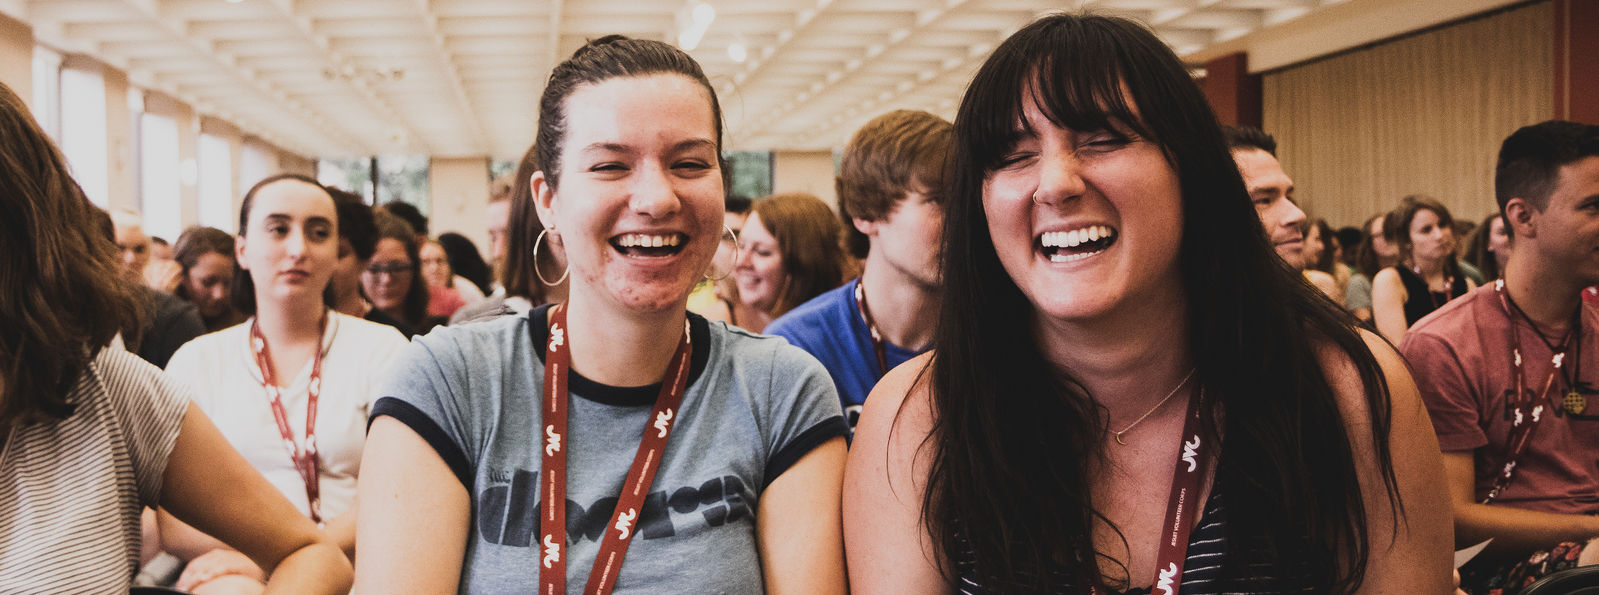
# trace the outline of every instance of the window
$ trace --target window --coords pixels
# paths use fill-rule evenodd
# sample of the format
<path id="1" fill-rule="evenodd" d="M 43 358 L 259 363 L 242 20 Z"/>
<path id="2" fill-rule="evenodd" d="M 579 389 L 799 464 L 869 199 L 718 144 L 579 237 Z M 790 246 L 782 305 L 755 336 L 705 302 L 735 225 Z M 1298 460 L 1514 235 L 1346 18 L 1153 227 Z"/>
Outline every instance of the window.
<path id="1" fill-rule="evenodd" d="M 375 194 L 377 204 L 398 200 L 413 204 L 425 215 L 431 215 L 429 171 L 430 164 L 427 156 L 382 156 L 377 158 L 377 171 L 378 185 Z"/>
<path id="2" fill-rule="evenodd" d="M 179 134 L 176 121 L 168 116 L 143 112 L 140 116 L 140 192 L 145 234 L 174 241 L 182 229 L 180 203 L 182 192 L 182 181 L 179 151 Z"/>
<path id="3" fill-rule="evenodd" d="M 241 148 L 241 159 L 239 177 L 240 196 L 261 180 L 276 173 L 275 160 L 268 149 L 254 142 L 244 142 Z M 220 227 L 226 231 L 232 227 Z"/>
<path id="4" fill-rule="evenodd" d="M 726 193 L 744 196 L 748 198 L 755 199 L 772 194 L 773 178 L 773 152 L 732 151 L 724 155 L 731 170 L 731 183 Z"/>
<path id="5" fill-rule="evenodd" d="M 202 133 L 198 142 L 198 221 L 200 225 L 231 231 L 233 227 L 232 148 L 226 138 Z"/>
<path id="6" fill-rule="evenodd" d="M 32 61 L 32 78 L 33 92 L 31 109 L 35 118 L 43 130 L 53 139 L 60 143 L 60 95 L 62 58 L 60 54 L 40 46 L 35 46 Z"/>
<path id="7" fill-rule="evenodd" d="M 100 73 L 74 69 L 62 69 L 60 76 L 60 146 L 71 167 L 73 176 L 93 203 L 103 208 L 107 208 L 109 191 L 106 98 L 103 78 Z"/>
<path id="8" fill-rule="evenodd" d="M 374 190 L 371 177 L 372 160 L 368 158 L 336 159 L 320 159 L 317 163 L 317 178 L 320 183 L 359 194 L 370 204 L 372 200 Z"/>

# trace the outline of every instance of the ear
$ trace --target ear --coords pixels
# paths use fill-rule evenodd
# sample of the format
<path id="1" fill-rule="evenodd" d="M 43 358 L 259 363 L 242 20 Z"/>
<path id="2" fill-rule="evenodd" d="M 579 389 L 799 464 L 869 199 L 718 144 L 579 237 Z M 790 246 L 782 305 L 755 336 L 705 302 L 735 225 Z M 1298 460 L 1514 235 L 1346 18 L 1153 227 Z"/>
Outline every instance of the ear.
<path id="1" fill-rule="evenodd" d="M 852 217 L 851 220 L 854 228 L 864 235 L 872 238 L 876 237 L 877 222 L 857 217 Z"/>
<path id="2" fill-rule="evenodd" d="M 238 267 L 244 270 L 248 270 L 248 264 L 245 255 L 246 238 L 243 234 L 235 236 L 235 260 Z"/>
<path id="3" fill-rule="evenodd" d="M 1539 211 L 1524 199 L 1518 197 L 1508 200 L 1504 209 L 1505 224 L 1511 227 L 1513 237 L 1520 238 L 1537 238 L 1536 221 Z"/>
<path id="4" fill-rule="evenodd" d="M 545 174 L 541 169 L 533 173 L 530 178 L 530 189 L 536 213 L 543 227 L 552 233 L 556 233 L 553 208 L 554 190 Z"/>

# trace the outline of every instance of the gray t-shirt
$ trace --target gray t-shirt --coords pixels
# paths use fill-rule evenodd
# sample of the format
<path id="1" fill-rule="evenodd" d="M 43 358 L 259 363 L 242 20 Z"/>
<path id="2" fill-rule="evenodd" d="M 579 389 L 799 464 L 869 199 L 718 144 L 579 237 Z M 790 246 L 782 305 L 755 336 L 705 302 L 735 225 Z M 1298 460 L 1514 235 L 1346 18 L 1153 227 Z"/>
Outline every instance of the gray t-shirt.
<path id="1" fill-rule="evenodd" d="M 810 450 L 846 433 L 837 396 L 827 372 L 813 358 L 779 339 L 759 336 L 690 314 L 693 353 L 689 383 L 658 472 L 647 496 L 616 585 L 615 593 L 760 593 L 764 587 L 756 541 L 755 513 L 761 493 L 770 482 Z M 489 593 L 536 590 L 541 560 L 538 482 L 543 426 L 538 404 L 542 396 L 547 305 L 528 313 L 461 327 L 443 327 L 417 340 L 403 354 L 372 415 L 388 415 L 408 425 L 431 444 L 467 489 L 472 500 L 471 523 L 459 590 Z M 622 388 L 602 385 L 575 374 L 571 375 L 568 443 L 567 590 L 582 593 L 660 385 Z"/>

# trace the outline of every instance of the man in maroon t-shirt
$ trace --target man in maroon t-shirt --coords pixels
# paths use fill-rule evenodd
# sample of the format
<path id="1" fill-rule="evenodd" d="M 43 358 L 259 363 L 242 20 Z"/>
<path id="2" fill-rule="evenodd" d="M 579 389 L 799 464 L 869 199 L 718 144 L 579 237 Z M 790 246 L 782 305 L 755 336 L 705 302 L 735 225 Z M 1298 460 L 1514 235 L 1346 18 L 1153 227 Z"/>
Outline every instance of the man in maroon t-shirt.
<path id="1" fill-rule="evenodd" d="M 1599 419 L 1599 310 L 1581 300 L 1582 289 L 1599 283 L 1599 127 L 1566 122 L 1547 122 L 1517 130 L 1502 145 L 1495 179 L 1498 204 L 1516 239 L 1501 282 L 1484 286 L 1423 318 L 1406 334 L 1402 346 L 1431 415 L 1444 455 L 1456 522 L 1456 544 L 1462 547 L 1493 537 L 1488 558 L 1513 559 L 1566 542 L 1584 543 L 1599 535 Z M 1599 546 L 1589 547 L 1582 558 L 1599 558 Z"/>

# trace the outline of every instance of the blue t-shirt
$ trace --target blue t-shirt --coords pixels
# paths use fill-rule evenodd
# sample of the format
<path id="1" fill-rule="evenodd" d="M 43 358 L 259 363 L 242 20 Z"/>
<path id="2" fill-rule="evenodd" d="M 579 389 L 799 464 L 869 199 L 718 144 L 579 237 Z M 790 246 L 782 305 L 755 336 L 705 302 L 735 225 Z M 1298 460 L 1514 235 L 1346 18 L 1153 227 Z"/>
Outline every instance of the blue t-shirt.
<path id="1" fill-rule="evenodd" d="M 887 371 L 879 369 L 869 330 L 857 306 L 854 293 L 859 282 L 858 278 L 838 288 L 822 294 L 790 311 L 768 325 L 763 332 L 770 335 L 780 336 L 809 353 L 822 363 L 833 379 L 852 435 L 864 402 L 871 390 Z M 924 350 L 911 350 L 885 342 L 887 363 L 891 369 L 920 354 Z"/>

